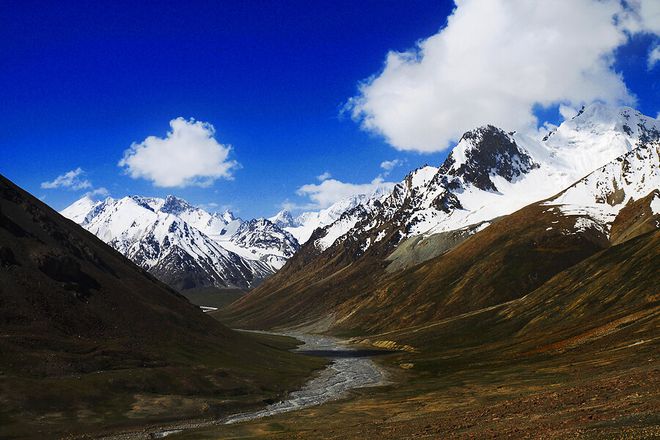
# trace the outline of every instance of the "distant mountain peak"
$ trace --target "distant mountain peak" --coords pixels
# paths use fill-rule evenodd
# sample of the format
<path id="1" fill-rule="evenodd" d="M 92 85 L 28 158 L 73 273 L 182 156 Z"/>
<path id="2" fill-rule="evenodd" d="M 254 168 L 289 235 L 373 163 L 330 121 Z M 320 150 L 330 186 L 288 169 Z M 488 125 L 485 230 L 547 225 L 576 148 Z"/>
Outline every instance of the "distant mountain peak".
<path id="1" fill-rule="evenodd" d="M 188 210 L 196 209 L 186 201 L 177 197 L 172 195 L 168 195 L 165 199 L 163 206 L 160 209 L 160 211 L 176 215 Z"/>
<path id="2" fill-rule="evenodd" d="M 439 173 L 462 178 L 464 182 L 485 191 L 499 191 L 491 177 L 500 176 L 510 182 L 522 175 L 527 173 L 538 166 L 526 151 L 519 147 L 512 134 L 491 125 L 488 125 L 466 132 L 440 168 Z"/>
<path id="3" fill-rule="evenodd" d="M 294 219 L 292 215 L 288 210 L 285 209 L 280 211 L 274 216 L 269 218 L 271 222 L 282 228 L 295 226 Z"/>
<path id="4" fill-rule="evenodd" d="M 222 214 L 210 213 L 179 198 L 171 195 L 164 199 L 133 195 L 117 200 L 109 198 L 100 203 L 84 197 L 62 211 L 63 215 L 77 222 L 132 260 L 162 280 L 178 288 L 208 286 L 249 288 L 281 267 L 298 247 L 298 242 L 289 234 L 267 220 L 257 219 L 244 222 L 228 211 Z"/>
<path id="5" fill-rule="evenodd" d="M 225 210 L 222 215 L 223 220 L 229 223 L 238 219 L 237 218 L 230 210 Z"/>

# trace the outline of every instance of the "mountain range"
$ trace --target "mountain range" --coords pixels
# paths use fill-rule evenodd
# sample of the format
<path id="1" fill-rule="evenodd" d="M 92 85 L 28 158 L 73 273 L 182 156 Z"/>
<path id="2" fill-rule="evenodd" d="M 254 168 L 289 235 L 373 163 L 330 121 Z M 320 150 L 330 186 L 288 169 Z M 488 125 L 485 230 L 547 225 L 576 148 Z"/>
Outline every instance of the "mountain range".
<path id="1" fill-rule="evenodd" d="M 245 220 L 235 217 L 229 210 L 222 213 L 209 212 L 172 195 L 163 198 L 132 196 L 116 199 L 109 197 L 99 202 L 86 195 L 61 211 L 62 215 L 76 222 L 164 282 L 180 290 L 210 287 L 250 289 L 281 268 L 285 263 L 309 238 L 314 230 L 333 223 L 346 211 L 354 208 L 385 192 L 381 189 L 371 194 L 357 195 L 343 199 L 324 209 L 304 212 L 294 216 L 284 209 L 269 219 L 264 218 Z"/>
<path id="2" fill-rule="evenodd" d="M 164 199 L 136 196 L 96 201 L 86 196 L 62 211 L 64 215 L 93 233 L 158 278 L 180 290 L 208 287 L 251 289 L 276 272 L 302 247 L 302 260 L 322 254 L 334 260 L 338 257 L 346 263 L 356 261 L 366 254 L 387 260 L 390 272 L 438 255 L 469 236 L 486 228 L 494 221 L 529 204 L 555 195 L 597 169 L 628 153 L 643 150 L 659 138 L 659 122 L 628 107 L 615 108 L 596 103 L 584 108 L 573 118 L 564 122 L 540 139 L 487 125 L 465 133 L 440 167 L 425 166 L 413 171 L 400 183 L 391 188 L 382 188 L 371 194 L 360 194 L 341 200 L 327 208 L 293 215 L 284 209 L 272 217 L 243 221 L 230 212 L 212 213 L 173 196 Z M 607 208 L 595 204 L 583 221 L 607 229 L 624 201 L 646 195 L 640 193 L 652 187 L 648 182 L 639 188 L 628 187 L 625 198 Z M 591 203 L 597 191 L 621 192 L 622 181 L 607 189 L 592 176 L 588 188 L 584 185 L 569 192 L 574 202 L 579 193 Z"/>
<path id="3" fill-rule="evenodd" d="M 212 213 L 174 197 L 81 198 L 62 212 L 70 221 L 0 176 L 0 401 L 0 437 L 57 437 L 87 433 L 113 433 L 139 422 L 145 436 L 144 424 L 196 418 L 213 419 L 208 432 L 182 432 L 192 438 L 258 436 L 315 438 L 510 437 L 572 438 L 579 434 L 610 438 L 624 432 L 643 438 L 657 436 L 659 284 L 660 218 L 660 121 L 628 108 L 592 104 L 539 139 L 488 125 L 466 132 L 441 165 L 418 167 L 392 188 L 345 199 L 328 208 L 295 216 L 285 210 L 268 219 L 239 220 L 229 212 Z M 288 352 L 296 344 L 275 334 L 235 332 L 227 327 L 262 330 L 282 329 L 342 336 L 362 348 L 388 371 L 388 384 L 352 394 L 350 398 L 275 418 L 232 425 L 216 423 L 229 413 L 270 404 L 300 384 L 326 361 Z M 216 312 L 202 313 L 179 293 L 203 286 L 250 288 L 249 292 Z"/>
<path id="4" fill-rule="evenodd" d="M 227 309 L 226 317 L 233 325 L 267 327 L 315 323 L 318 328 L 372 331 L 391 329 L 475 310 L 525 295 L 559 272 L 602 249 L 657 226 L 659 173 L 660 122 L 628 107 L 615 108 L 593 103 L 539 140 L 488 125 L 465 133 L 440 167 L 426 166 L 413 171 L 389 193 L 370 199 L 344 212 L 337 221 L 317 230 L 280 272 Z"/>
<path id="5" fill-rule="evenodd" d="M 228 211 L 221 213 L 210 213 L 171 195 L 164 199 L 136 196 L 130 196 L 119 199 L 107 198 L 102 201 L 95 201 L 88 197 L 84 197 L 62 211 L 62 215 L 78 223 L 161 280 L 178 289 L 187 289 L 210 286 L 224 288 L 230 287 L 245 288 L 253 287 L 280 268 L 299 247 L 298 241 L 289 233 L 266 219 L 241 220 Z"/>

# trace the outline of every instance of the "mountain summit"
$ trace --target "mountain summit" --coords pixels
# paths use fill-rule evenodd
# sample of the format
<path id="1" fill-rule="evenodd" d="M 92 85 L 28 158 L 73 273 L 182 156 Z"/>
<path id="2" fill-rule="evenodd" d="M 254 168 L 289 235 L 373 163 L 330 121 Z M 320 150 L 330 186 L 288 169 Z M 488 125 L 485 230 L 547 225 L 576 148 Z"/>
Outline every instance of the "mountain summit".
<path id="1" fill-rule="evenodd" d="M 246 221 L 236 218 L 228 211 L 222 214 L 208 212 L 174 196 L 168 196 L 164 199 L 134 196 L 117 199 L 110 198 L 96 202 L 87 197 L 78 200 L 60 213 L 74 221 L 93 233 L 158 278 L 179 289 L 186 289 L 207 286 L 249 288 L 254 286 L 281 267 L 284 263 L 299 247 L 297 240 L 287 232 L 265 219 Z"/>
<path id="2" fill-rule="evenodd" d="M 543 140 L 486 126 L 467 132 L 440 167 L 425 166 L 413 171 L 384 196 L 369 199 L 344 212 L 336 221 L 316 230 L 284 268 L 227 310 L 227 318 L 238 326 L 289 325 L 300 324 L 291 316 L 303 316 L 306 323 L 318 321 L 345 330 L 384 330 L 468 312 L 520 297 L 558 272 L 604 248 L 658 227 L 657 191 L 660 187 L 660 122 L 627 107 L 615 108 L 594 104 L 563 123 Z M 330 314 L 334 322 L 322 321 Z"/>
<path id="3" fill-rule="evenodd" d="M 376 203 L 367 203 L 351 211 L 316 235 L 315 245 L 320 251 L 346 240 L 360 244 L 365 250 L 375 242 L 379 242 L 386 237 L 395 236 L 391 243 L 395 244 L 409 237 L 456 230 L 471 225 L 479 224 L 510 213 L 528 204 L 552 196 L 598 168 L 639 147 L 656 143 L 660 138 L 660 122 L 629 107 L 612 108 L 598 103 L 585 108 L 575 117 L 564 122 L 543 140 L 538 140 L 522 134 L 510 133 L 492 126 L 485 126 L 465 133 L 440 167 L 424 167 L 412 172 L 387 195 Z"/>

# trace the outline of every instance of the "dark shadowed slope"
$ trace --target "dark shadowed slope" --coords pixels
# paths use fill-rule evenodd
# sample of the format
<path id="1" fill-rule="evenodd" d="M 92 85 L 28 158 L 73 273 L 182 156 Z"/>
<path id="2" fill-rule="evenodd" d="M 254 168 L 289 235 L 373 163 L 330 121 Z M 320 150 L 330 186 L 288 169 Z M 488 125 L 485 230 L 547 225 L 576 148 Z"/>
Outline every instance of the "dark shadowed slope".
<path id="1" fill-rule="evenodd" d="M 272 398 L 298 384 L 319 362 L 275 348 L 282 344 L 235 333 L 205 314 L 176 292 L 154 278 L 89 233 L 0 176 L 0 402 L 0 438 L 11 438 L 13 434 L 40 437 L 62 431 L 75 432 L 169 418 L 222 414 Z"/>

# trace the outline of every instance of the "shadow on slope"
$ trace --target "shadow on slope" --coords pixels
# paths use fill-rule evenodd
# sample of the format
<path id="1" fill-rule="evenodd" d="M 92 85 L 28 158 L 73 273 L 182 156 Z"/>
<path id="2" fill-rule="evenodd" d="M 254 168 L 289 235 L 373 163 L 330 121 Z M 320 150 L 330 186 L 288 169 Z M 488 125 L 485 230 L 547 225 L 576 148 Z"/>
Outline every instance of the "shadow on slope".
<path id="1" fill-rule="evenodd" d="M 135 265 L 92 235 L 0 176 L 0 403 L 0 437 L 9 438 L 24 436 L 44 438 L 73 433 L 175 418 L 211 416 L 258 404 L 264 399 L 273 398 L 302 383 L 308 374 L 323 361 L 286 352 L 293 344 L 284 340 L 238 334 L 205 315 L 182 296 Z"/>

